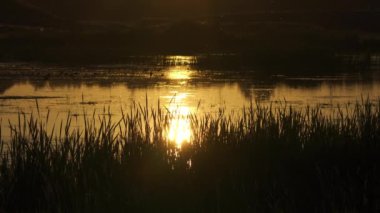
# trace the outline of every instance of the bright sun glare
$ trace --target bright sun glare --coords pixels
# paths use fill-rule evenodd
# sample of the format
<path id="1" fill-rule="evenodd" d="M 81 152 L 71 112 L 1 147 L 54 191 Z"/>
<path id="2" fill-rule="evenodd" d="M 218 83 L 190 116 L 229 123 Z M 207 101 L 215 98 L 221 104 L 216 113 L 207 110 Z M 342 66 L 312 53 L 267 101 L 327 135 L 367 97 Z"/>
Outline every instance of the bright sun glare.
<path id="1" fill-rule="evenodd" d="M 177 67 L 170 69 L 168 72 L 168 78 L 172 80 L 186 80 L 190 79 L 190 77 L 191 71 L 190 71 L 183 67 Z"/>
<path id="2" fill-rule="evenodd" d="M 189 116 L 191 112 L 189 107 L 185 105 L 185 100 L 188 94 L 182 93 L 181 94 L 175 95 L 172 99 L 168 108 L 169 112 L 170 112 L 172 117 L 170 121 L 169 126 L 167 130 L 166 136 L 168 140 L 176 144 L 176 146 L 180 148 L 184 142 L 190 142 L 191 134 L 190 120 L 189 120 L 188 116 Z"/>
<path id="3" fill-rule="evenodd" d="M 190 114 L 190 109 L 187 105 L 186 101 L 187 97 L 187 93 L 178 93 L 175 91 L 173 96 L 168 96 L 167 99 L 170 100 L 168 109 L 170 112 L 172 117 L 169 124 L 166 134 L 167 139 L 172 142 L 176 144 L 176 146 L 180 148 L 184 142 L 190 142 L 191 134 L 192 134 L 190 125 L 190 121 L 188 117 Z M 167 70 L 167 78 L 171 80 L 182 80 L 182 84 L 187 82 L 185 81 L 191 79 L 193 71 L 190 69 L 190 65 L 193 61 L 195 57 L 187 56 L 173 56 L 173 57 L 166 58 L 174 63 L 174 66 Z"/>
<path id="4" fill-rule="evenodd" d="M 170 61 L 174 66 L 169 69 L 167 75 L 168 79 L 173 80 L 187 80 L 191 78 L 192 70 L 191 72 L 190 66 L 193 62 L 194 63 L 195 58 L 191 56 L 171 56 L 166 59 Z"/>
<path id="5" fill-rule="evenodd" d="M 183 106 L 181 107 L 169 109 L 174 116 L 173 117 L 170 122 L 167 136 L 170 141 L 174 142 L 177 146 L 177 147 L 181 147 L 183 143 L 188 142 L 190 142 L 191 133 L 190 122 L 188 118 L 190 111 L 188 107 Z"/>

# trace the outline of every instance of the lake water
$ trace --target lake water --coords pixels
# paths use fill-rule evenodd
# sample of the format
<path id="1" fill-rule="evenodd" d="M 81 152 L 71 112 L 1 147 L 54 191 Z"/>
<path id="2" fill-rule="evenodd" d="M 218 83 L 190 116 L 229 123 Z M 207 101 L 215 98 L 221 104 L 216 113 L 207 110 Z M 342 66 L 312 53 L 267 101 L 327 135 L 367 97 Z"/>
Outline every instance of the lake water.
<path id="1" fill-rule="evenodd" d="M 82 67 L 75 66 L 71 67 L 28 64 L 0 64 L 0 116 L 2 121 L 3 139 L 9 138 L 8 123 L 17 123 L 20 111 L 27 114 L 33 113 L 45 119 L 48 112 L 50 125 L 65 120 L 69 112 L 73 118 L 73 126 L 81 128 L 82 122 L 79 117 L 85 112 L 91 113 L 95 111 L 100 114 L 109 109 L 116 121 L 121 115 L 121 109 L 128 110 L 135 102 L 155 108 L 159 105 L 166 110 L 179 113 L 183 115 L 211 113 L 216 113 L 221 107 L 227 111 L 239 111 L 243 106 L 247 106 L 252 102 L 277 105 L 286 103 L 295 107 L 301 108 L 309 105 L 313 106 L 317 105 L 327 110 L 333 109 L 340 105 L 344 105 L 355 102 L 367 97 L 374 102 L 380 97 L 380 70 L 377 63 L 372 65 L 370 71 L 342 72 L 335 74 L 296 74 L 288 75 L 280 73 L 265 75 L 254 70 L 237 71 L 233 70 L 201 70 L 193 66 L 194 57 L 174 56 L 168 58 L 176 63 L 163 66 L 159 64 L 155 65 L 133 64 L 125 65 Z M 190 127 L 186 120 L 182 119 L 173 121 L 167 135 L 169 139 L 181 143 L 191 137 Z"/>

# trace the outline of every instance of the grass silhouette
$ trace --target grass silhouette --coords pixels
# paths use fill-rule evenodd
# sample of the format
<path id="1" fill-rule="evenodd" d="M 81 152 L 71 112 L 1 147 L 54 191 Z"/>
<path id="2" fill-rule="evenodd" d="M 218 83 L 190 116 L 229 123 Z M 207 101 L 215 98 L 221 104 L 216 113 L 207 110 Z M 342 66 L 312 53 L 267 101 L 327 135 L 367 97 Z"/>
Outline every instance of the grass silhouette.
<path id="1" fill-rule="evenodd" d="M 339 108 L 333 113 L 325 114 L 321 108 L 315 107 L 296 109 L 286 105 L 280 108 L 256 104 L 243 108 L 239 114 L 228 114 L 221 108 L 217 115 L 187 115 L 192 129 L 191 143 L 184 143 L 180 149 L 165 137 L 165 130 L 176 116 L 163 109 L 154 110 L 137 104 L 129 110 L 122 110 L 122 119 L 113 122 L 110 112 L 105 111 L 102 115 L 83 115 L 84 128 L 72 128 L 70 114 L 65 122 L 57 123 L 52 131 L 47 131 L 46 122 L 33 114 L 28 117 L 20 112 L 18 124 L 10 124 L 11 140 L 1 142 L 0 189 L 0 210 L 7 212 L 62 212 L 147 211 L 191 212 L 210 211 L 217 212 L 246 211 L 271 212 L 338 211 L 379 211 L 379 201 L 380 173 L 378 169 L 380 157 L 380 102 L 374 104 L 367 100 L 357 104 L 353 107 Z"/>

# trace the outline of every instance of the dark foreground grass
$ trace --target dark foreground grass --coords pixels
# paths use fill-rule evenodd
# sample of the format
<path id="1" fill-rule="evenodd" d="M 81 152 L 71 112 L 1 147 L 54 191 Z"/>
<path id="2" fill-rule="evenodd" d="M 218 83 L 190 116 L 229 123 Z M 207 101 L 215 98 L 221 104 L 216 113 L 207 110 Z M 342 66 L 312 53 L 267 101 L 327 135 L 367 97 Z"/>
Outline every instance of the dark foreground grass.
<path id="1" fill-rule="evenodd" d="M 172 115 L 160 111 L 137 108 L 125 113 L 120 121 L 113 123 L 108 115 L 101 118 L 85 117 L 85 129 L 79 130 L 70 128 L 70 116 L 65 126 L 60 126 L 60 133 L 54 136 L 46 130 L 41 119 L 25 118 L 20 114 L 20 123 L 11 127 L 11 143 L 2 142 L 0 189 L 1 211 L 8 212 L 216 212 L 378 212 L 380 208 L 380 103 L 373 105 L 368 102 L 355 105 L 354 110 L 338 109 L 333 116 L 325 116 L 319 108 L 295 110 L 290 107 L 279 109 L 261 106 L 252 106 L 244 109 L 240 115 L 234 117 L 220 110 L 219 115 L 189 116 L 193 132 L 192 143 L 183 145 L 180 150 L 166 140 L 164 134 Z M 100 127 L 95 127 L 94 121 L 99 119 Z"/>

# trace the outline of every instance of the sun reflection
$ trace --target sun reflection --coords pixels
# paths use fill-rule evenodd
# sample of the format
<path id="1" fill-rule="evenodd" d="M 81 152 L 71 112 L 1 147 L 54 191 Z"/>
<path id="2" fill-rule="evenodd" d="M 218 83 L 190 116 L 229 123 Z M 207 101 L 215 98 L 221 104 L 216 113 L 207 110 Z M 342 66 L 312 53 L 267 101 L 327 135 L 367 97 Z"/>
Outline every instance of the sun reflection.
<path id="1" fill-rule="evenodd" d="M 188 65 L 192 64 L 196 62 L 196 57 L 194 56 L 167 56 L 166 59 L 168 61 L 175 65 Z"/>
<path id="2" fill-rule="evenodd" d="M 168 70 L 168 75 L 167 73 L 168 79 L 173 80 L 187 80 L 191 78 L 191 70 L 190 70 L 186 67 L 178 66 L 180 67 L 174 67 Z"/>
<path id="3" fill-rule="evenodd" d="M 190 122 L 189 117 L 191 110 L 189 106 L 188 107 L 186 101 L 187 93 L 177 93 L 172 97 L 167 97 L 169 101 L 169 106 L 166 108 L 169 112 L 171 117 L 169 123 L 169 125 L 166 130 L 166 136 L 169 141 L 173 143 L 179 148 L 185 143 L 189 143 L 192 134 Z"/>
<path id="4" fill-rule="evenodd" d="M 190 108 L 186 106 L 181 106 L 175 107 L 173 106 L 168 108 L 172 116 L 172 118 L 170 121 L 169 126 L 167 132 L 167 137 L 169 141 L 173 142 L 177 145 L 176 146 L 180 148 L 182 144 L 190 142 L 191 134 L 190 120 L 189 120 L 188 116 L 190 113 Z"/>
<path id="5" fill-rule="evenodd" d="M 186 79 L 187 80 L 191 79 L 194 72 L 195 71 L 191 69 L 191 66 L 195 63 L 196 59 L 196 57 L 192 56 L 168 56 L 166 59 L 169 63 L 171 65 L 166 71 L 166 72 L 165 76 L 170 80 L 183 80 L 179 83 L 182 84 L 186 83 Z"/>

